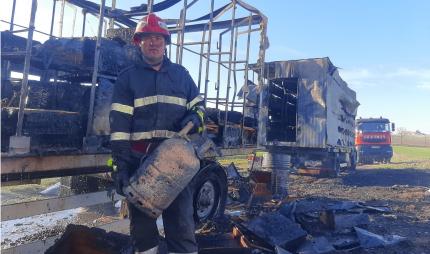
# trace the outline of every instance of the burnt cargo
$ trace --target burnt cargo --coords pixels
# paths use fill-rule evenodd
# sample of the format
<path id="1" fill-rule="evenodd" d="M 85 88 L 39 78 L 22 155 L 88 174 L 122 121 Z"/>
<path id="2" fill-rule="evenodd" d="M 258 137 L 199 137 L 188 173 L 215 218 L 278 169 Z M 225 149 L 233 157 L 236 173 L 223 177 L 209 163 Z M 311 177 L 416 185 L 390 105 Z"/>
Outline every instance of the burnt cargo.
<path id="1" fill-rule="evenodd" d="M 96 38 L 83 37 L 85 38 L 65 38 L 49 39 L 38 48 L 36 56 L 44 59 L 48 59 L 50 69 L 61 70 L 67 72 L 90 72 L 93 70 L 96 44 Z M 120 71 L 134 63 L 140 54 L 137 47 L 130 45 L 126 45 L 122 42 L 117 40 L 101 39 L 100 56 L 98 69 L 101 74 L 111 75 L 116 76 Z"/>
<path id="2" fill-rule="evenodd" d="M 27 39 L 23 37 L 18 36 L 9 31 L 2 31 L 0 34 L 1 46 L 2 52 L 22 52 L 26 50 Z M 37 46 L 41 44 L 40 42 L 33 40 L 32 45 L 34 46 L 32 47 Z"/>
<path id="3" fill-rule="evenodd" d="M 72 112 L 55 110 L 33 109 L 25 109 L 23 123 L 23 135 L 31 137 L 30 150 L 33 152 L 49 151 L 58 152 L 64 150 L 77 150 L 81 148 L 84 133 L 82 127 L 82 122 L 81 115 L 77 112 Z M 18 108 L 10 107 L 3 107 L 1 110 L 1 124 L 2 128 L 1 137 L 1 152 L 8 152 L 9 137 L 15 135 L 18 115 Z"/>
<path id="4" fill-rule="evenodd" d="M 68 111 L 79 112 L 84 114 L 88 111 L 89 105 L 90 86 L 84 86 L 78 83 L 58 82 L 44 82 L 29 80 L 28 83 L 28 95 L 25 107 L 33 109 L 44 109 Z M 1 93 L 2 107 L 19 107 L 19 104 L 22 82 L 18 81 L 2 80 Z"/>
<path id="5" fill-rule="evenodd" d="M 260 112 L 263 120 L 259 124 L 260 143 L 267 146 L 315 148 L 342 147 L 352 148 L 354 144 L 354 137 L 355 119 L 359 103 L 356 99 L 356 94 L 339 75 L 337 68 L 331 63 L 330 58 L 323 58 L 270 62 L 265 64 L 265 77 L 268 81 L 263 93 L 263 97 Z"/>

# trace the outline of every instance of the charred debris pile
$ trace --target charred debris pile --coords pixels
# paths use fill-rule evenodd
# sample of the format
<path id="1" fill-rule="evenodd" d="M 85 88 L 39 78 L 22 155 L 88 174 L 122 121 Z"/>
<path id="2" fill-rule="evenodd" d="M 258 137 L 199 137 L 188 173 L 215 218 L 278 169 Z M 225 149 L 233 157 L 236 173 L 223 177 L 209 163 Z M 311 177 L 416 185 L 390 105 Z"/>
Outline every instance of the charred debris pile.
<path id="1" fill-rule="evenodd" d="M 325 198 L 318 198 L 295 199 L 288 196 L 273 198 L 270 183 L 270 172 L 254 171 L 247 177 L 242 177 L 231 164 L 229 168 L 229 195 L 224 215 L 200 225 L 197 231 L 197 238 L 199 246 L 199 253 L 268 253 L 285 254 L 290 253 L 311 254 L 334 253 L 360 253 L 369 248 L 382 248 L 392 245 L 409 243 L 406 238 L 398 235 L 380 235 L 366 230 L 371 223 L 379 223 L 371 218 L 375 215 L 392 213 L 391 208 L 384 206 L 374 206 L 355 201 L 342 201 Z M 78 242 L 80 250 L 97 250 L 101 253 L 131 253 L 131 247 L 130 238 L 126 235 L 83 226 L 69 225 L 62 237 L 45 253 L 60 253 L 54 251 L 63 251 L 76 248 Z M 160 249 L 167 252 L 162 241 Z M 84 239 L 80 239 L 82 235 L 88 235 Z"/>
<path id="2" fill-rule="evenodd" d="M 201 234 L 206 235 L 218 236 L 222 239 L 229 237 L 242 248 L 247 248 L 252 253 L 357 253 L 361 250 L 371 248 L 385 247 L 391 245 L 407 242 L 407 238 L 397 235 L 379 235 L 367 230 L 370 223 L 379 223 L 373 220 L 373 216 L 379 214 L 388 214 L 392 212 L 390 208 L 385 206 L 374 206 L 360 202 L 346 200 L 342 201 L 325 198 L 314 198 L 296 199 L 284 194 L 284 197 L 273 195 L 274 191 L 271 185 L 270 172 L 258 171 L 251 171 L 249 177 L 242 177 L 238 174 L 229 175 L 229 197 L 224 218 L 209 223 L 199 230 Z M 229 172 L 235 172 L 232 164 Z"/>

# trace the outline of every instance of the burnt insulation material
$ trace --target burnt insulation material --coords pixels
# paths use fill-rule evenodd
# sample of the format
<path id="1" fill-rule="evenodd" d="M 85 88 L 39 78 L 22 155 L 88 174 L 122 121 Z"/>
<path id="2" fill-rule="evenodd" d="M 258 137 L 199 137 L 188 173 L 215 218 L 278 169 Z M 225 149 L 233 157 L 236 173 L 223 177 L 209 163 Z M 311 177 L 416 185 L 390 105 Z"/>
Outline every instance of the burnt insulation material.
<path id="1" fill-rule="evenodd" d="M 95 38 L 60 38 L 56 39 L 49 39 L 38 49 L 37 56 L 50 63 L 50 68 L 70 72 L 76 71 L 85 72 L 92 72 L 94 61 L 96 42 Z M 99 73 L 116 76 L 121 70 L 133 64 L 138 55 L 139 52 L 137 48 L 133 46 L 124 46 L 124 44 L 116 40 L 102 39 L 101 41 L 99 65 Z"/>
<path id="2" fill-rule="evenodd" d="M 1 51 L 4 52 L 8 52 L 25 51 L 26 47 L 27 39 L 23 37 L 17 36 L 12 33 L 8 31 L 2 31 L 1 33 L 0 31 L 1 45 Z M 41 44 L 40 42 L 33 40 L 33 44 L 32 42 L 33 47 Z"/>
<path id="3" fill-rule="evenodd" d="M 109 29 L 108 28 L 106 37 L 111 39 L 120 40 L 125 43 L 130 44 L 132 44 L 132 38 L 134 33 L 134 29 L 128 28 L 116 28 L 114 29 Z"/>
<path id="4" fill-rule="evenodd" d="M 207 117 L 212 121 L 217 124 L 222 125 L 224 124 L 225 115 L 225 111 L 213 108 L 208 108 L 206 109 Z M 233 124 L 241 124 L 242 120 L 242 114 L 241 112 L 233 111 L 229 111 L 228 114 L 228 123 Z M 257 125 L 257 119 L 256 119 L 249 117 L 245 117 L 245 126 L 250 127 L 256 127 Z"/>
<path id="5" fill-rule="evenodd" d="M 30 151 L 35 151 L 56 149 L 78 149 L 82 146 L 83 134 L 84 136 L 83 126 L 80 113 L 74 112 L 58 111 L 38 109 L 27 109 L 24 114 L 23 129 L 23 135 L 31 137 Z M 2 152 L 8 151 L 9 137 L 15 134 L 18 115 L 18 108 L 9 108 L 1 108 L 1 124 L 2 128 L 1 137 L 1 148 Z"/>
<path id="6" fill-rule="evenodd" d="M 88 111 L 89 105 L 89 95 L 91 87 L 89 86 L 85 86 L 75 83 L 56 82 L 58 83 L 49 82 L 29 81 L 29 90 L 26 108 L 70 111 L 83 113 Z M 21 82 L 11 82 L 7 80 L 2 80 L 2 85 L 1 89 L 2 107 L 18 107 L 19 105 L 20 92 L 21 88 Z"/>

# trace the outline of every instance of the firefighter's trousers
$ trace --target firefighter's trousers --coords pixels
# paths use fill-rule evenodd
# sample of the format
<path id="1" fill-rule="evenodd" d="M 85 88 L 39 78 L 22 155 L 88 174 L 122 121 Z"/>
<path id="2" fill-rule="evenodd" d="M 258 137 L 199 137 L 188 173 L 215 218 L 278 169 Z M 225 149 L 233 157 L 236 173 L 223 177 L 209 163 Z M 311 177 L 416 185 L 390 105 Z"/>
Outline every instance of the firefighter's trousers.
<path id="1" fill-rule="evenodd" d="M 169 253 L 197 253 L 197 246 L 195 236 L 195 226 L 193 216 L 193 192 L 191 187 L 187 186 L 178 196 L 168 208 L 163 211 L 162 215 L 167 246 Z M 159 234 L 156 223 L 156 219 L 150 218 L 130 203 L 128 203 L 130 219 L 130 231 L 134 248 L 136 253 L 156 253 L 156 250 L 159 243 Z"/>

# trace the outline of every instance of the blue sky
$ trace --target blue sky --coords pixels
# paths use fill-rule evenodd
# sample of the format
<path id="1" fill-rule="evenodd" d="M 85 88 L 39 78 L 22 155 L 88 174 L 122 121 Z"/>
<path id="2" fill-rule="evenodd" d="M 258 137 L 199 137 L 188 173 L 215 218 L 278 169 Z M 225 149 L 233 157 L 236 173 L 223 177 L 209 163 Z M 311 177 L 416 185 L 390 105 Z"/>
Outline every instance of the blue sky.
<path id="1" fill-rule="evenodd" d="M 292 1 L 288 0 L 247 0 L 246 2 L 260 9 L 269 18 L 268 31 L 270 46 L 266 53 L 266 61 L 298 59 L 329 56 L 334 65 L 340 68 L 341 77 L 357 92 L 357 97 L 361 104 L 358 111 L 358 117 L 388 117 L 398 126 L 412 131 L 419 130 L 430 135 L 430 1 L 422 0 L 405 1 L 401 0 L 329 0 L 325 1 L 313 0 Z M 52 0 L 39 0 L 39 9 L 37 14 L 38 20 L 35 27 L 49 33 L 50 14 L 52 6 Z M 16 14 L 16 22 L 23 25 L 28 25 L 30 0 L 17 0 L 17 8 L 21 12 Z M 12 0 L 2 0 L 1 20 L 9 20 Z M 134 5 L 138 5 L 148 1 L 134 1 L 117 0 L 119 7 L 126 9 Z M 75 35 L 80 35 L 80 16 L 75 26 Z M 95 34 L 96 22 L 89 17 L 89 22 L 95 25 L 88 33 Z M 68 8 L 68 17 L 70 23 L 73 10 Z M 0 23 L 0 30 L 9 28 L 4 23 Z M 67 29 L 67 33 L 71 34 L 71 29 Z M 18 8 L 24 4 L 25 8 Z M 80 15 L 80 9 L 76 15 Z"/>

